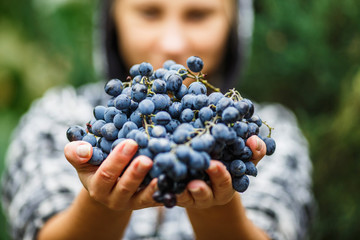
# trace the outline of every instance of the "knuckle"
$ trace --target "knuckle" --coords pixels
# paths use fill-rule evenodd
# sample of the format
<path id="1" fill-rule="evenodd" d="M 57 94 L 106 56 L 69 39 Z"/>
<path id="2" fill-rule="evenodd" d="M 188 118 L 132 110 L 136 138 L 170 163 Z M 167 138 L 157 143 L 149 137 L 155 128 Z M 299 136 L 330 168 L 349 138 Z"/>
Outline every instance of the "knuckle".
<path id="1" fill-rule="evenodd" d="M 228 176 L 224 178 L 215 186 L 219 189 L 227 189 L 230 185 L 231 187 L 232 182 L 230 177 Z"/>
<path id="2" fill-rule="evenodd" d="M 207 203 L 207 202 L 212 200 L 213 198 L 212 194 L 209 193 L 209 192 L 202 190 L 204 191 L 198 192 L 200 193 L 192 194 L 192 195 L 196 203 L 200 203 L 202 205 Z"/>
<path id="3" fill-rule="evenodd" d="M 149 204 L 153 203 L 153 201 L 149 199 L 145 198 L 140 198 L 138 202 L 138 205 L 142 207 L 146 206 L 144 207 L 151 205 Z"/>
<path id="4" fill-rule="evenodd" d="M 133 193 L 132 189 L 125 184 L 121 184 L 118 188 L 119 194 L 124 195 L 128 195 Z"/>
<path id="5" fill-rule="evenodd" d="M 89 195 L 90 197 L 95 200 L 99 202 L 104 203 L 104 200 L 100 198 L 100 197 L 97 191 L 96 191 L 92 189 L 87 191 L 89 192 Z"/>
<path id="6" fill-rule="evenodd" d="M 143 174 L 142 174 L 137 171 L 132 169 L 129 174 L 131 175 L 129 176 L 133 179 L 140 180 L 143 178 Z"/>
<path id="7" fill-rule="evenodd" d="M 97 196 L 95 192 L 93 191 L 95 190 L 89 189 L 88 192 L 90 197 L 94 199 L 96 199 Z"/>
<path id="8" fill-rule="evenodd" d="M 123 209 L 121 208 L 122 204 L 118 202 L 110 201 L 106 203 L 107 207 L 111 210 L 116 211 Z"/>
<path id="9" fill-rule="evenodd" d="M 193 206 L 195 202 L 193 198 L 190 197 L 186 198 L 186 199 L 182 201 L 184 205 L 189 206 Z"/>
<path id="10" fill-rule="evenodd" d="M 195 200 L 194 204 L 195 204 L 198 209 L 205 209 L 210 207 L 211 205 L 209 201 L 205 200 Z"/>
<path id="11" fill-rule="evenodd" d="M 101 170 L 99 173 L 101 179 L 106 182 L 108 183 L 112 183 L 116 181 L 118 177 L 117 175 L 116 177 L 116 175 L 105 170 Z"/>

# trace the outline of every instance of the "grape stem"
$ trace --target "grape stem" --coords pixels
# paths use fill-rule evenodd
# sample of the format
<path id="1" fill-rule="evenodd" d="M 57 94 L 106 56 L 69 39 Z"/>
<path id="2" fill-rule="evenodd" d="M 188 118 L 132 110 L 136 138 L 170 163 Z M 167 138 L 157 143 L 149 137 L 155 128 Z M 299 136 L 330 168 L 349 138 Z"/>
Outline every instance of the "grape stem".
<path id="1" fill-rule="evenodd" d="M 213 91 L 216 92 L 220 92 L 220 88 L 218 88 L 209 83 L 205 78 L 204 80 L 205 75 L 200 72 L 196 75 L 190 71 L 188 70 L 186 71 L 188 72 L 182 75 L 188 74 L 186 75 L 190 78 L 191 78 L 195 79 L 197 82 L 201 82 L 202 83 L 207 87 Z"/>
<path id="2" fill-rule="evenodd" d="M 225 97 L 228 97 L 235 101 L 241 101 L 243 98 L 239 92 L 240 91 L 238 91 L 234 88 L 232 89 L 230 89 L 225 95 Z"/>
<path id="3" fill-rule="evenodd" d="M 152 127 L 152 125 L 147 123 L 146 115 L 142 115 L 144 128 L 145 130 L 146 135 L 147 133 L 148 139 L 149 141 L 150 139 L 150 134 L 148 128 L 151 127 Z"/>
<path id="4" fill-rule="evenodd" d="M 263 124 L 268 127 L 269 131 L 269 133 L 267 137 L 270 138 L 271 137 L 271 133 L 273 129 L 274 130 L 274 128 L 272 128 L 269 124 L 268 125 L 266 121 L 262 121 Z"/>
<path id="5" fill-rule="evenodd" d="M 127 87 L 131 86 L 132 82 L 130 81 L 128 82 L 123 82 L 123 86 L 126 87 Z"/>

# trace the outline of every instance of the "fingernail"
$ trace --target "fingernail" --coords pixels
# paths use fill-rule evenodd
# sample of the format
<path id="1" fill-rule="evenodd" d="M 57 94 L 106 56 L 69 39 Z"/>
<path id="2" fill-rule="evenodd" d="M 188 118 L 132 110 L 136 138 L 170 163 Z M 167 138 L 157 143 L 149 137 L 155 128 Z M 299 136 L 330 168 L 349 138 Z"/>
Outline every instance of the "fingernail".
<path id="1" fill-rule="evenodd" d="M 158 187 L 157 183 L 153 186 L 153 190 L 154 192 L 158 190 Z"/>
<path id="2" fill-rule="evenodd" d="M 257 140 L 257 145 L 256 150 L 260 151 L 262 148 L 262 141 L 259 137 Z"/>
<path id="3" fill-rule="evenodd" d="M 199 187 L 195 187 L 193 188 L 189 188 L 189 191 L 193 193 L 199 193 L 200 192 L 200 188 Z"/>
<path id="4" fill-rule="evenodd" d="M 76 152 L 78 156 L 82 158 L 89 157 L 90 155 L 91 147 L 88 145 L 81 145 L 77 147 Z"/>
<path id="5" fill-rule="evenodd" d="M 214 174 L 218 172 L 218 168 L 216 164 L 211 164 L 208 170 L 212 173 Z"/>
<path id="6" fill-rule="evenodd" d="M 125 144 L 124 148 L 122 149 L 122 153 L 125 155 L 132 155 L 134 153 L 135 149 L 135 148 L 137 145 L 135 141 L 127 141 Z"/>
<path id="7" fill-rule="evenodd" d="M 144 160 L 140 160 L 138 165 L 137 167 L 137 171 L 141 173 L 143 173 L 147 171 L 149 166 L 150 166 L 151 163 L 148 161 Z"/>

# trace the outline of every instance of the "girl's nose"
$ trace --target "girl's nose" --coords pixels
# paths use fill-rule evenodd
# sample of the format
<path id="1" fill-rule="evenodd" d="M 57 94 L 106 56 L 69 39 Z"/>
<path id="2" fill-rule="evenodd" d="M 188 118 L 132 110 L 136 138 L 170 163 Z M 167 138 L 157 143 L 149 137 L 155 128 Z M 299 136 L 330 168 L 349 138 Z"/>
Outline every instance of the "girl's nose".
<path id="1" fill-rule="evenodd" d="M 172 59 L 176 61 L 180 60 L 181 56 L 182 55 L 186 52 L 187 44 L 186 35 L 184 30 L 185 30 L 181 23 L 180 23 L 176 21 L 170 21 L 172 22 L 167 22 L 163 29 L 163 30 L 159 39 L 159 47 L 162 52 L 168 59 Z"/>

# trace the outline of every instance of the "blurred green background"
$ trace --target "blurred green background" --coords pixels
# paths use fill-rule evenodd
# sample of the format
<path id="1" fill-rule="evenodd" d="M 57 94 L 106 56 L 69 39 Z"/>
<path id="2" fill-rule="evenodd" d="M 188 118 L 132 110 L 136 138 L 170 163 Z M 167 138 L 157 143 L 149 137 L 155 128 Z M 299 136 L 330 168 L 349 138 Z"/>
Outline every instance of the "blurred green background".
<path id="1" fill-rule="evenodd" d="M 312 225 L 310 239 L 360 239 L 360 190 L 360 179 L 358 175 L 360 163 L 359 149 L 360 141 L 360 129 L 357 125 L 360 121 L 360 0 L 328 0 L 306 1 L 296 0 L 290 1 L 274 0 L 272 1 L 255 1 L 256 17 L 252 55 L 244 79 L 239 86 L 241 93 L 256 101 L 279 102 L 292 109 L 297 115 L 300 125 L 310 144 L 313 163 L 314 192 L 318 203 L 318 214 Z M 11 133 L 18 122 L 20 117 L 29 107 L 31 102 L 42 95 L 49 87 L 71 83 L 77 86 L 83 83 L 97 81 L 92 63 L 94 9 L 96 9 L 96 1 L 77 0 L 60 0 L 52 1 L 40 0 L 0 1 L 0 170 L 3 170 L 5 154 Z M 0 216 L 0 239 L 10 239 L 7 233 L 5 217 Z"/>

